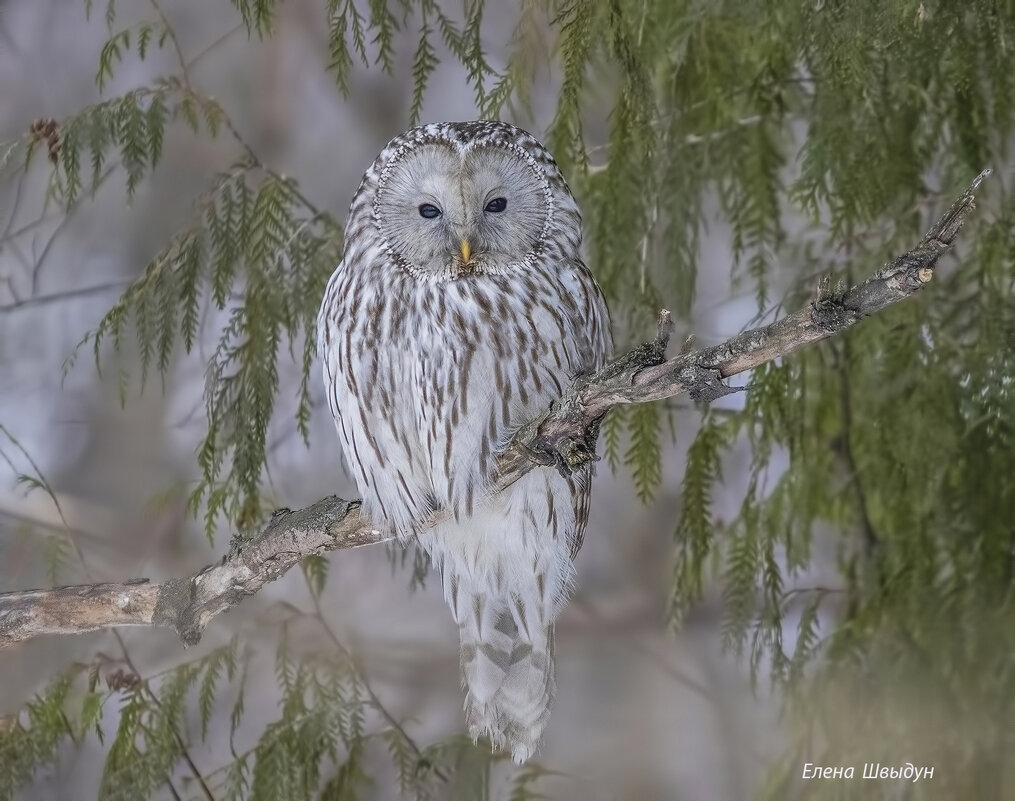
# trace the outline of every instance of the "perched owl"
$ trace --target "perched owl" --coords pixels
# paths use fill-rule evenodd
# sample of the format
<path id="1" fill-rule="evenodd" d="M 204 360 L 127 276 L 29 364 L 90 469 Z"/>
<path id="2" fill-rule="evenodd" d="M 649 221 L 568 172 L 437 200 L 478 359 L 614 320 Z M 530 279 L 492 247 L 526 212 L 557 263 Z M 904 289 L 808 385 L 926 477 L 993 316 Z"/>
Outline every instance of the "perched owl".
<path id="1" fill-rule="evenodd" d="M 328 283 L 318 320 L 318 342 L 329 404 L 367 516 L 394 529 L 404 541 L 413 536 L 428 553 L 460 631 L 466 717 L 471 737 L 488 736 L 495 748 L 507 747 L 519 764 L 532 754 L 545 726 L 554 689 L 552 623 L 565 604 L 588 515 L 591 476 L 588 467 L 566 479 L 553 469 L 537 468 L 499 494 L 488 496 L 497 454 L 517 428 L 545 410 L 577 373 L 601 367 L 611 347 L 608 311 L 601 290 L 580 257 L 581 221 L 579 210 L 552 157 L 533 136 L 509 124 L 483 121 L 434 124 L 416 128 L 389 142 L 365 174 L 352 203 L 346 231 L 344 258 Z M 445 521 L 431 528 L 421 525 L 439 509 L 448 512 Z"/>

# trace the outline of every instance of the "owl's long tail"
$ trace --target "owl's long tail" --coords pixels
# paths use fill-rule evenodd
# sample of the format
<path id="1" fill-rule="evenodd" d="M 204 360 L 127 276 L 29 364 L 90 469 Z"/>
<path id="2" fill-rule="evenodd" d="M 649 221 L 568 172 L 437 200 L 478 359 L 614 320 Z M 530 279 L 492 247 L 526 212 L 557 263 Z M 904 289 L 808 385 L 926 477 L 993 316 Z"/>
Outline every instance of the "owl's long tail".
<path id="1" fill-rule="evenodd" d="M 475 739 L 486 735 L 494 748 L 509 748 L 515 762 L 521 764 L 533 754 L 549 717 L 549 707 L 555 691 L 553 656 L 552 606 L 544 598 L 547 588 L 538 586 L 536 575 L 514 576 L 509 591 L 498 592 L 469 586 L 457 577 L 445 576 L 445 584 L 460 631 L 462 672 L 466 688 L 465 713 L 470 735 Z M 454 588 L 447 586 L 449 577 L 455 584 Z"/>

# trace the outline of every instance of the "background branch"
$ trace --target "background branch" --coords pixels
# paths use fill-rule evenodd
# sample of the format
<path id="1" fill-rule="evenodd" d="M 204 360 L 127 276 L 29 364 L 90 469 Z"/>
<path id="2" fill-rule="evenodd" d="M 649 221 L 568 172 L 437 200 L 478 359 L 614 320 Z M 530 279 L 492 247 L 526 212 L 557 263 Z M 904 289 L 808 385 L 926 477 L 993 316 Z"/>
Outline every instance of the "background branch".
<path id="1" fill-rule="evenodd" d="M 498 478 L 489 494 L 498 493 L 538 465 L 550 465 L 568 473 L 593 459 L 600 421 L 612 406 L 655 401 L 687 392 L 693 400 L 708 402 L 734 391 L 723 380 L 850 328 L 865 317 L 914 294 L 932 279 L 935 262 L 950 246 L 974 206 L 974 194 L 990 171 L 986 169 L 916 245 L 861 283 L 840 291 L 830 291 L 827 278 L 821 281 L 809 306 L 769 325 L 741 333 L 717 345 L 687 352 L 667 361 L 664 355 L 673 326 L 668 311 L 661 312 L 656 340 L 631 351 L 590 376 L 581 377 L 545 413 L 522 428 L 498 460 Z M 210 620 L 279 577 L 309 555 L 381 542 L 394 537 L 360 516 L 360 501 L 328 497 L 300 510 L 278 509 L 264 528 L 251 539 L 235 539 L 223 560 L 191 576 L 155 583 L 143 580 L 0 593 L 0 648 L 44 634 L 77 633 L 124 625 L 155 625 L 174 629 L 186 645 L 196 643 Z M 422 529 L 433 526 L 445 516 L 439 513 L 424 523 Z"/>

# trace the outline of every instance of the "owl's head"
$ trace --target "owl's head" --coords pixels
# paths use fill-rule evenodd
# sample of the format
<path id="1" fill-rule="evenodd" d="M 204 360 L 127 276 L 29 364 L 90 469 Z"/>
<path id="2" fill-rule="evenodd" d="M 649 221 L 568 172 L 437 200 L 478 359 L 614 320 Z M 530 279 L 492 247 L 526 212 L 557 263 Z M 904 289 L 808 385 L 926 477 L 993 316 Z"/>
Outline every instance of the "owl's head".
<path id="1" fill-rule="evenodd" d="M 473 123 L 445 123 L 414 129 L 390 143 L 372 169 L 376 183 L 368 171 L 362 190 L 371 184 L 373 222 L 388 253 L 414 276 L 424 280 L 450 280 L 478 274 L 502 274 L 525 269 L 545 248 L 561 226 L 568 228 L 566 239 L 580 242 L 580 215 L 554 162 L 537 141 L 523 131 L 505 123 L 481 122 Z"/>

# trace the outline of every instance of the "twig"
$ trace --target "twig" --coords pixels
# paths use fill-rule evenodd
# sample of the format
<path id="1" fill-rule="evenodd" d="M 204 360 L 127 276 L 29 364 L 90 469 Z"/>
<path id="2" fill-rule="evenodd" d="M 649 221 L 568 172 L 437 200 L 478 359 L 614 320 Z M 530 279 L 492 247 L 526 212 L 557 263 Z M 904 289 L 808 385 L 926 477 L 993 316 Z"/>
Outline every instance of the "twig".
<path id="1" fill-rule="evenodd" d="M 0 306 L 0 314 L 25 308 L 76 299 L 92 295 L 105 293 L 114 290 L 124 289 L 130 282 L 122 280 L 82 288 L 56 292 L 50 294 L 25 298 Z"/>
<path id="2" fill-rule="evenodd" d="M 169 38 L 175 52 L 184 85 L 189 88 L 191 84 L 188 68 L 188 63 L 185 58 L 174 27 L 170 23 L 160 5 L 159 0 L 149 0 L 150 3 L 163 25 L 164 31 Z"/>
<path id="3" fill-rule="evenodd" d="M 848 481 L 854 492 L 859 515 L 865 553 L 868 557 L 873 553 L 880 541 L 870 513 L 870 508 L 853 445 L 853 435 L 854 423 L 851 382 L 849 377 L 850 361 L 850 351 L 847 345 L 843 348 L 842 361 L 839 366 L 840 374 L 840 401 L 843 424 L 842 441 L 842 451 L 848 473 Z"/>
<path id="4" fill-rule="evenodd" d="M 192 70 L 196 64 L 200 61 L 219 45 L 246 27 L 244 23 L 240 22 L 228 31 L 218 37 L 192 57 L 189 61 L 185 62 L 185 69 Z"/>
<path id="5" fill-rule="evenodd" d="M 423 751 L 398 720 L 383 704 L 367 680 L 363 671 L 350 650 L 343 644 L 326 617 L 318 596 L 312 589 L 309 579 L 304 577 L 314 609 L 314 616 L 317 620 L 334 646 L 354 667 L 358 674 L 359 681 L 370 699 L 371 703 L 392 729 L 397 733 L 416 755 L 417 761 L 424 760 Z M 445 772 L 438 767 L 433 771 L 442 781 L 447 782 L 449 778 Z"/>
<path id="6" fill-rule="evenodd" d="M 974 206 L 974 193 L 990 171 L 986 169 L 911 251 L 901 255 L 866 280 L 843 292 L 829 292 L 823 281 L 809 306 L 775 323 L 737 335 L 718 345 L 688 352 L 666 361 L 664 354 L 674 325 L 667 310 L 660 313 L 657 338 L 612 362 L 592 376 L 580 377 L 545 413 L 522 428 L 498 459 L 498 477 L 490 493 L 496 494 L 539 465 L 554 466 L 566 473 L 592 460 L 599 423 L 612 406 L 657 401 L 687 392 L 694 401 L 711 401 L 733 391 L 723 380 L 846 330 L 865 317 L 913 295 L 932 279 L 935 262 L 951 245 Z M 174 629 L 186 645 L 197 643 L 209 621 L 296 566 L 306 555 L 388 541 L 394 535 L 361 517 L 359 501 L 329 497 L 301 510 L 278 509 L 261 532 L 248 541 L 235 541 L 222 561 L 191 576 L 155 583 L 144 580 L 0 593 L 0 648 L 45 634 L 68 634 L 126 625 L 155 625 Z M 432 527 L 446 517 L 442 511 L 421 524 L 420 528 Z"/>

